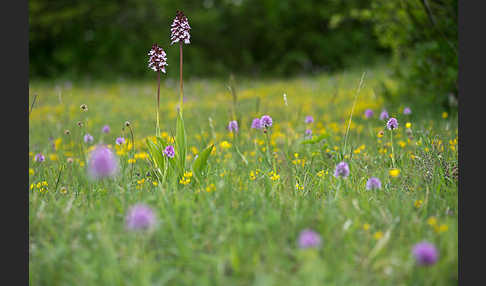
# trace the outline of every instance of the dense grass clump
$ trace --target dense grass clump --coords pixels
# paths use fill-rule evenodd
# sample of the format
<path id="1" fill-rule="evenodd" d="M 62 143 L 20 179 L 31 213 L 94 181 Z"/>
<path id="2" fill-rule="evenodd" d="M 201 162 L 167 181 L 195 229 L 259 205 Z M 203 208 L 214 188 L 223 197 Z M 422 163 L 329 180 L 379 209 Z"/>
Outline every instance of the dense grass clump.
<path id="1" fill-rule="evenodd" d="M 86 82 L 77 84 L 34 82 L 30 85 L 31 100 L 38 95 L 30 116 L 29 137 L 29 277 L 31 285 L 370 285 L 457 285 L 458 275 L 457 116 L 432 112 L 410 102 L 397 106 L 387 106 L 377 92 L 378 81 L 389 81 L 386 67 L 377 67 L 368 71 L 357 94 L 362 71 L 298 78 L 285 81 L 234 81 L 229 91 L 225 82 L 202 80 L 187 81 L 184 86 L 184 118 L 188 148 L 186 162 L 191 162 L 207 146 L 214 145 L 203 180 L 197 179 L 188 168 L 181 178 L 161 183 L 153 175 L 145 139 L 152 140 L 156 127 L 153 83 L 123 81 L 115 83 Z M 178 84 L 167 79 L 160 88 L 160 135 L 169 143 L 175 135 L 178 97 Z M 87 168 L 91 152 L 101 143 L 115 152 L 119 168 L 115 176 L 95 180 L 88 175 Z M 417 263 L 413 250 L 416 243 L 430 242 L 438 252 L 437 261 L 429 265 Z M 273 124 L 266 130 L 251 127 L 254 119 L 270 115 Z M 345 161 L 350 172 L 345 176 L 334 176 L 336 165 Z M 127 227 L 127 214 L 131 217 L 140 217 L 142 227 Z M 385 128 L 390 117 L 397 120 L 398 128 Z M 143 205 L 145 211 L 137 216 L 133 215 L 133 207 Z M 237 129 L 228 130 L 229 121 L 237 121 Z M 389 119 L 378 118 L 385 109 Z M 402 113 L 405 107 L 412 109 L 410 114 Z M 41 153 L 45 161 L 36 160 Z M 92 140 L 83 140 L 90 133 Z"/>

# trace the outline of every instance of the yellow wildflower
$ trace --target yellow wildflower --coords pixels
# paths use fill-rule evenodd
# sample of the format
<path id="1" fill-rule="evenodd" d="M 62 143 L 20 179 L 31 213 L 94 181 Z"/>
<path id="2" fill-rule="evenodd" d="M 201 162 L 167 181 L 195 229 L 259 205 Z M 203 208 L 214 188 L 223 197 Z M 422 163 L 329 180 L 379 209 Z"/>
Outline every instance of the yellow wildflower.
<path id="1" fill-rule="evenodd" d="M 420 208 L 422 206 L 423 202 L 422 200 L 417 200 L 414 202 L 414 206 L 417 208 Z"/>
<path id="2" fill-rule="evenodd" d="M 35 173 L 33 169 L 31 168 L 29 168 L 29 175 L 34 175 Z"/>
<path id="3" fill-rule="evenodd" d="M 366 223 L 364 224 L 363 225 L 363 230 L 368 231 L 370 228 L 370 224 Z"/>
<path id="4" fill-rule="evenodd" d="M 206 192 L 211 192 L 215 190 L 216 188 L 214 184 L 212 183 L 206 187 Z"/>
<path id="5" fill-rule="evenodd" d="M 448 113 L 447 112 L 443 112 L 442 114 L 442 118 L 446 119 L 447 117 L 448 119 Z"/>
<path id="6" fill-rule="evenodd" d="M 379 231 L 377 232 L 375 232 L 373 236 L 375 240 L 378 240 L 382 238 L 383 236 L 383 232 Z"/>
<path id="7" fill-rule="evenodd" d="M 389 175 L 392 177 L 396 177 L 399 176 L 400 172 L 400 170 L 395 168 L 394 168 L 389 171 Z"/>
<path id="8" fill-rule="evenodd" d="M 227 149 L 231 147 L 233 145 L 229 142 L 227 141 L 223 141 L 220 143 L 220 147 L 223 149 Z"/>
<path id="9" fill-rule="evenodd" d="M 411 128 L 412 124 L 409 122 L 408 121 L 405 125 L 406 128 Z"/>
<path id="10" fill-rule="evenodd" d="M 431 217 L 427 220 L 427 224 L 431 225 L 429 226 L 433 226 L 437 225 L 437 219 L 435 217 Z"/>

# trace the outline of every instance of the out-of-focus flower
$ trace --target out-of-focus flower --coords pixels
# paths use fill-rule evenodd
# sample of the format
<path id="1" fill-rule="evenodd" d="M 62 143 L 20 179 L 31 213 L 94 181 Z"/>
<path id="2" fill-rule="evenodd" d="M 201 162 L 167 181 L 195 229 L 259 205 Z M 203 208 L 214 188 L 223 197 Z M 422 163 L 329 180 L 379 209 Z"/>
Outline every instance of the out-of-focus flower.
<path id="1" fill-rule="evenodd" d="M 308 124 L 312 123 L 314 122 L 314 118 L 311 116 L 306 116 L 305 119 L 305 123 Z"/>
<path id="2" fill-rule="evenodd" d="M 149 57 L 148 63 L 148 67 L 154 71 L 160 71 L 164 73 L 166 73 L 165 66 L 168 66 L 166 54 L 164 50 L 156 44 L 153 44 L 152 48 L 151 49 L 148 53 Z"/>
<path id="3" fill-rule="evenodd" d="M 93 142 L 94 139 L 92 138 L 94 137 L 89 134 L 85 134 L 84 138 L 84 142 L 86 143 L 90 143 Z"/>
<path id="4" fill-rule="evenodd" d="M 45 160 L 45 156 L 40 153 L 39 153 L 35 155 L 34 160 L 37 162 L 44 162 Z"/>
<path id="5" fill-rule="evenodd" d="M 343 161 L 343 162 L 338 163 L 336 166 L 334 174 L 335 177 L 341 177 L 345 178 L 348 177 L 350 172 L 349 167 L 347 163 Z"/>
<path id="6" fill-rule="evenodd" d="M 385 110 L 383 110 L 380 115 L 380 120 L 385 120 L 389 118 L 389 115 L 387 111 Z"/>
<path id="7" fill-rule="evenodd" d="M 228 130 L 231 132 L 236 132 L 234 133 L 238 132 L 238 124 L 236 120 L 232 120 L 234 121 L 230 121 L 228 125 Z"/>
<path id="8" fill-rule="evenodd" d="M 390 118 L 386 125 L 389 130 L 392 130 L 398 128 L 398 123 L 396 119 L 394 118 Z"/>
<path id="9" fill-rule="evenodd" d="M 88 162 L 88 173 L 92 178 L 97 179 L 114 176 L 118 170 L 118 162 L 116 156 L 111 149 L 103 145 L 100 145 L 95 147 L 95 148 L 90 154 Z"/>
<path id="10" fill-rule="evenodd" d="M 131 208 L 128 212 L 126 216 L 126 227 L 130 230 L 144 230 L 152 228 L 156 222 L 156 218 L 154 213 L 151 208 L 144 204 L 137 204 Z"/>
<path id="11" fill-rule="evenodd" d="M 377 189 L 381 189 L 381 182 L 378 178 L 374 177 L 370 177 L 372 178 L 369 178 L 366 184 L 366 189 L 369 190 Z"/>
<path id="12" fill-rule="evenodd" d="M 121 145 L 125 143 L 125 138 L 121 137 L 117 137 L 115 141 L 117 145 Z"/>
<path id="13" fill-rule="evenodd" d="M 254 118 L 256 119 L 253 119 L 251 126 L 251 128 L 256 129 L 261 129 L 262 127 L 261 120 L 258 118 Z"/>
<path id="14" fill-rule="evenodd" d="M 163 152 L 167 157 L 172 158 L 175 156 L 175 151 L 173 146 L 172 145 L 168 145 Z"/>
<path id="15" fill-rule="evenodd" d="M 448 119 L 448 113 L 447 112 L 443 112 L 442 114 L 442 118 L 446 119 L 447 117 Z"/>
<path id="16" fill-rule="evenodd" d="M 403 111 L 404 116 L 405 115 L 408 115 L 412 113 L 411 109 L 409 107 L 405 107 Z"/>
<path id="17" fill-rule="evenodd" d="M 108 125 L 104 125 L 102 128 L 102 132 L 105 133 L 109 133 L 110 131 L 110 127 Z"/>
<path id="18" fill-rule="evenodd" d="M 400 170 L 395 168 L 390 170 L 389 169 L 389 174 L 391 177 L 395 177 L 399 176 L 400 172 Z"/>
<path id="19" fill-rule="evenodd" d="M 185 44 L 189 44 L 190 42 L 190 35 L 189 31 L 191 28 L 188 22 L 188 18 L 184 15 L 182 11 L 177 11 L 176 15 L 171 26 L 171 45 L 175 43 L 180 42 Z"/>
<path id="20" fill-rule="evenodd" d="M 412 251 L 417 263 L 420 265 L 427 266 L 435 264 L 437 262 L 439 254 L 435 246 L 432 244 L 428 242 L 421 242 L 414 245 Z"/>
<path id="21" fill-rule="evenodd" d="M 299 249 L 300 248 L 314 248 L 320 246 L 321 242 L 321 238 L 319 234 L 314 231 L 310 229 L 304 229 L 304 231 L 303 229 L 299 235 L 298 242 Z"/>
<path id="22" fill-rule="evenodd" d="M 271 127 L 273 123 L 273 122 L 272 118 L 268 115 L 265 115 L 261 117 L 260 122 L 261 120 L 261 125 L 266 128 Z"/>
<path id="23" fill-rule="evenodd" d="M 307 129 L 306 131 L 305 129 L 305 134 L 307 137 L 311 137 L 312 135 L 312 130 L 311 129 Z"/>
<path id="24" fill-rule="evenodd" d="M 369 109 L 368 109 L 366 110 L 365 110 L 364 114 L 366 118 L 368 118 L 372 117 L 374 113 L 373 110 Z"/>

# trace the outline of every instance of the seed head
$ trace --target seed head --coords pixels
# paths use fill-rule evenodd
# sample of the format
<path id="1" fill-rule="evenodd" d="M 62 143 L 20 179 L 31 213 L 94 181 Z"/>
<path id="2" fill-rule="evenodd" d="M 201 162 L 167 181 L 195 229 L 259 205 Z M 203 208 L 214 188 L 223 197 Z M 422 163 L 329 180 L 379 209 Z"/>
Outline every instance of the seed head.
<path id="1" fill-rule="evenodd" d="M 65 130 L 64 133 L 66 135 L 70 135 L 70 130 Z"/>
<path id="2" fill-rule="evenodd" d="M 125 127 L 129 127 L 130 126 L 130 122 L 128 121 L 127 121 L 124 123 Z"/>
<path id="3" fill-rule="evenodd" d="M 88 111 L 88 108 L 86 104 L 82 104 L 80 107 L 81 111 L 84 111 L 82 112 Z"/>

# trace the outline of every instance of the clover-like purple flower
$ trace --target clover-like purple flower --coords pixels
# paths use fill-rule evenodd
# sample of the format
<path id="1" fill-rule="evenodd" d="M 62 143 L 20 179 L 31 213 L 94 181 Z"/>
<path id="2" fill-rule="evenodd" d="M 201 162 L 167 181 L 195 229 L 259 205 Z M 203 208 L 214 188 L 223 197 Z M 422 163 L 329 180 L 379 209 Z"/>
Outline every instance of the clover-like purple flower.
<path id="1" fill-rule="evenodd" d="M 171 45 L 178 42 L 186 44 L 190 44 L 190 35 L 189 31 L 191 28 L 188 22 L 188 18 L 184 15 L 182 11 L 177 11 L 176 15 L 171 26 Z"/>
<path id="2" fill-rule="evenodd" d="M 348 164 L 345 162 L 343 161 L 339 163 L 336 166 L 334 174 L 335 177 L 340 177 L 344 178 L 348 177 L 350 172 Z"/>
<path id="3" fill-rule="evenodd" d="M 102 132 L 105 133 L 109 133 L 110 132 L 110 128 L 109 125 L 104 125 L 102 128 Z"/>
<path id="4" fill-rule="evenodd" d="M 314 122 L 314 118 L 313 117 L 309 115 L 310 116 L 306 116 L 305 119 L 305 123 L 308 124 L 312 123 Z"/>
<path id="5" fill-rule="evenodd" d="M 84 135 L 84 141 L 85 143 L 89 143 L 93 142 L 94 138 L 93 140 L 93 136 L 87 133 L 87 134 Z"/>
<path id="6" fill-rule="evenodd" d="M 40 153 L 39 153 L 34 156 L 34 160 L 37 162 L 44 162 L 45 160 L 45 156 Z"/>
<path id="7" fill-rule="evenodd" d="M 115 141 L 117 145 L 121 145 L 125 143 L 125 138 L 123 137 L 117 137 Z"/>
<path id="8" fill-rule="evenodd" d="M 97 179 L 115 176 L 118 170 L 118 161 L 115 155 L 111 149 L 103 145 L 97 145 L 94 150 L 90 152 L 88 162 L 88 173 L 92 178 Z"/>
<path id="9" fill-rule="evenodd" d="M 228 125 L 228 130 L 231 132 L 236 132 L 234 133 L 238 132 L 238 124 L 236 120 L 232 120 L 234 121 L 230 121 Z"/>
<path id="10" fill-rule="evenodd" d="M 389 130 L 392 130 L 398 128 L 398 123 L 397 119 L 392 117 L 393 118 L 390 118 L 386 125 Z"/>
<path id="11" fill-rule="evenodd" d="M 380 115 L 380 120 L 385 120 L 389 118 L 389 115 L 387 111 L 385 110 L 383 110 Z"/>
<path id="12" fill-rule="evenodd" d="M 306 129 L 305 132 L 306 137 L 312 137 L 312 130 L 310 129 Z"/>
<path id="13" fill-rule="evenodd" d="M 315 248 L 321 245 L 321 238 L 319 234 L 314 231 L 310 229 L 305 229 L 300 232 L 298 239 L 298 244 L 299 248 Z"/>
<path id="14" fill-rule="evenodd" d="M 261 120 L 261 125 L 266 128 L 271 127 L 273 123 L 273 122 L 272 118 L 268 115 L 265 115 L 261 117 L 260 122 Z"/>
<path id="15" fill-rule="evenodd" d="M 367 182 L 366 185 L 366 189 L 369 190 L 377 189 L 381 189 L 381 182 L 378 178 L 374 177 L 370 177 Z"/>
<path id="16" fill-rule="evenodd" d="M 408 115 L 412 113 L 411 109 L 409 107 L 405 107 L 403 111 L 404 116 L 405 115 Z"/>
<path id="17" fill-rule="evenodd" d="M 163 152 L 167 157 L 172 158 L 175 156 L 175 151 L 173 146 L 172 145 L 168 145 Z"/>
<path id="18" fill-rule="evenodd" d="M 372 117 L 374 113 L 373 110 L 369 109 L 366 109 L 364 113 L 364 114 L 366 118 L 370 118 Z"/>
<path id="19" fill-rule="evenodd" d="M 165 52 L 161 47 L 154 43 L 151 49 L 148 53 L 149 57 L 148 63 L 148 67 L 154 71 L 162 71 L 160 72 L 166 73 L 165 66 L 168 66 L 167 61 L 166 53 Z"/>
<path id="20" fill-rule="evenodd" d="M 141 230 L 146 230 L 151 228 L 155 225 L 156 221 L 155 215 L 152 209 L 148 206 L 144 204 L 137 204 L 131 207 L 126 216 L 125 221 L 127 229 L 136 231 Z"/>
<path id="21" fill-rule="evenodd" d="M 254 118 L 251 125 L 251 128 L 256 129 L 261 129 L 262 127 L 261 120 L 258 118 Z"/>
<path id="22" fill-rule="evenodd" d="M 438 251 L 434 245 L 426 241 L 415 244 L 413 247 L 412 252 L 416 260 L 416 261 L 419 265 L 428 266 L 436 263 L 438 259 L 439 255 Z"/>

